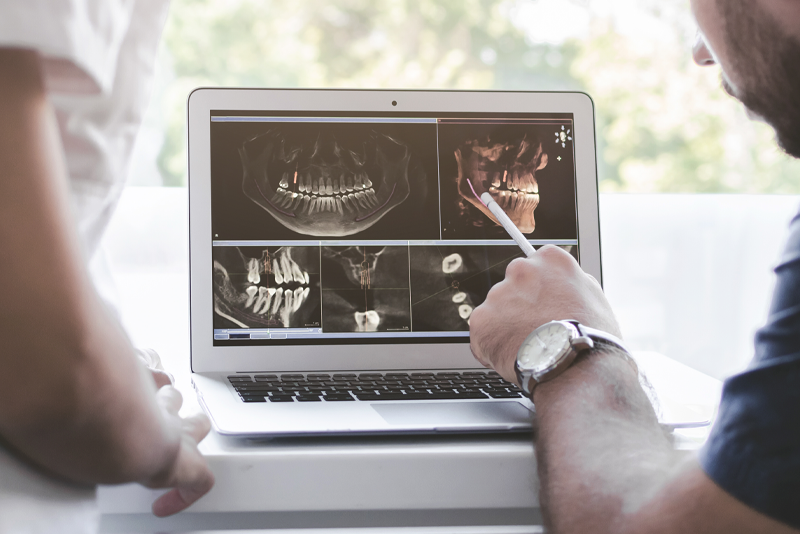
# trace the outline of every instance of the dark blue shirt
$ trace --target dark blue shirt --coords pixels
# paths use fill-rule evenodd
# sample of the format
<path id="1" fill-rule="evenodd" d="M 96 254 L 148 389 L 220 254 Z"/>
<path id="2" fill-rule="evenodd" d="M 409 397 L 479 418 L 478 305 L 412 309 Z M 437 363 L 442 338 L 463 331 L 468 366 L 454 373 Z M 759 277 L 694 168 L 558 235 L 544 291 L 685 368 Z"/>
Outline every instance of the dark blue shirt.
<path id="1" fill-rule="evenodd" d="M 709 439 L 700 454 L 700 462 L 708 476 L 730 494 L 748 506 L 783 523 L 800 529 L 800 215 L 796 215 L 790 226 L 790 234 L 785 251 L 776 270 L 777 280 L 767 324 L 756 334 L 755 357 L 746 371 L 727 380 L 724 387 L 719 413 Z"/>

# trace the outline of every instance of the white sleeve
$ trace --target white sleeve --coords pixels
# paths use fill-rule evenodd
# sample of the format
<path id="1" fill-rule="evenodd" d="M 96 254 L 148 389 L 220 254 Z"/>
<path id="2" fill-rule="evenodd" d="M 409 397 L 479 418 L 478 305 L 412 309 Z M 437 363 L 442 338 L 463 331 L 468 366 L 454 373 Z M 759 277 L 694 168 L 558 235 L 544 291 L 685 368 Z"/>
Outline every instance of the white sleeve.
<path id="1" fill-rule="evenodd" d="M 49 91 L 59 93 L 107 94 L 111 92 L 120 49 L 130 23 L 134 0 L 2 0 L 0 11 L 0 47 L 15 47 L 36 49 L 42 56 L 46 83 Z"/>

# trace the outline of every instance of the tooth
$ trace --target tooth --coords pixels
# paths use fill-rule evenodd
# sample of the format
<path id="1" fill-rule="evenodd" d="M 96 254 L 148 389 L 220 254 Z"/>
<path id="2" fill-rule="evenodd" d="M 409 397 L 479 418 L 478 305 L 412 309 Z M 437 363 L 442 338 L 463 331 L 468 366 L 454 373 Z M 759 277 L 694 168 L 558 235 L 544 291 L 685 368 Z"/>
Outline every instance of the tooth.
<path id="1" fill-rule="evenodd" d="M 276 291 L 274 300 L 272 304 L 272 314 L 277 313 L 283 298 L 284 289 L 279 287 Z"/>
<path id="2" fill-rule="evenodd" d="M 364 183 L 366 188 L 371 188 L 373 184 L 372 183 L 368 176 L 365 173 L 364 178 Z"/>
<path id="3" fill-rule="evenodd" d="M 359 192 L 355 194 L 355 197 L 361 207 L 365 209 L 369 209 L 369 207 L 370 207 L 365 199 L 366 195 L 363 191 L 359 191 Z"/>
<path id="4" fill-rule="evenodd" d="M 280 188 L 278 188 L 275 193 L 275 194 L 272 199 L 272 202 L 279 205 L 283 200 L 284 195 L 284 191 Z"/>
<path id="5" fill-rule="evenodd" d="M 249 308 L 253 303 L 258 292 L 258 286 L 248 286 L 246 289 L 246 294 L 249 295 L 244 308 Z"/>
<path id="6" fill-rule="evenodd" d="M 349 175 L 346 178 L 346 191 L 351 193 L 354 189 L 353 180 L 353 176 Z"/>
<path id="7" fill-rule="evenodd" d="M 301 199 L 300 203 L 302 203 L 302 207 L 301 209 L 304 213 L 308 210 L 310 199 L 310 197 L 305 195 L 301 195 Z"/>
<path id="8" fill-rule="evenodd" d="M 338 195 L 340 191 L 339 184 L 339 180 L 335 179 L 333 181 L 333 194 L 334 194 Z"/>
<path id="9" fill-rule="evenodd" d="M 340 215 L 344 215 L 343 210 L 343 203 L 341 199 L 342 198 L 336 198 L 332 200 L 334 200 L 336 212 L 337 210 Z"/>
<path id="10" fill-rule="evenodd" d="M 287 257 L 287 254 L 283 254 L 280 259 L 281 266 L 284 282 L 289 283 L 292 279 L 292 275 L 290 261 Z"/>
<path id="11" fill-rule="evenodd" d="M 267 309 L 269 305 L 268 298 L 269 294 L 267 288 L 263 287 L 258 287 L 258 297 L 253 308 L 253 312 L 261 314 Z"/>
<path id="12" fill-rule="evenodd" d="M 284 278 L 282 271 L 281 273 L 281 268 L 277 259 L 272 262 L 273 274 L 277 285 L 283 284 Z"/>
<path id="13" fill-rule="evenodd" d="M 303 300 L 304 293 L 306 288 L 300 287 L 294 290 L 294 299 L 293 312 L 296 312 L 300 307 L 304 299 Z"/>
<path id="14" fill-rule="evenodd" d="M 279 186 L 285 189 L 289 188 L 288 187 L 288 173 L 284 173 L 279 183 Z"/>
<path id="15" fill-rule="evenodd" d="M 496 188 L 501 186 L 501 179 L 499 173 L 494 174 L 494 175 L 492 179 L 491 185 Z"/>
<path id="16" fill-rule="evenodd" d="M 473 308 L 466 304 L 460 305 L 458 310 L 460 315 L 462 319 L 467 320 L 468 320 L 471 315 Z"/>
<path id="17" fill-rule="evenodd" d="M 363 172 L 361 173 L 362 177 L 362 189 L 367 189 L 367 187 L 370 187 L 366 184 L 369 182 L 371 184 L 367 175 L 365 172 Z"/>
<path id="18" fill-rule="evenodd" d="M 333 195 L 333 184 L 332 180 L 329 176 L 326 183 L 326 194 L 329 195 Z"/>
<path id="19" fill-rule="evenodd" d="M 370 189 L 365 193 L 367 199 L 370 203 L 372 207 L 374 207 L 378 205 L 378 201 L 376 196 L 374 190 Z"/>
<path id="20" fill-rule="evenodd" d="M 308 272 L 304 272 L 303 274 L 304 274 L 305 283 L 307 286 L 310 282 L 310 278 Z M 308 287 L 307 290 L 308 292 Z"/>
<path id="21" fill-rule="evenodd" d="M 284 297 L 285 305 L 282 311 L 281 315 L 285 326 L 287 326 L 288 321 L 289 317 L 291 311 L 294 306 L 294 292 L 287 289 L 284 293 Z"/>
<path id="22" fill-rule="evenodd" d="M 318 183 L 316 182 L 312 179 L 310 179 L 311 186 L 311 190 L 313 194 L 319 194 L 319 190 Z"/>
<path id="23" fill-rule="evenodd" d="M 465 301 L 467 297 L 467 294 L 463 292 L 458 292 L 452 297 L 452 301 L 459 304 Z"/>
<path id="24" fill-rule="evenodd" d="M 310 197 L 308 212 L 309 215 L 313 214 L 316 210 L 317 204 L 317 197 Z"/>
<path id="25" fill-rule="evenodd" d="M 331 199 L 326 197 L 326 198 L 321 199 L 323 208 L 322 206 L 323 211 L 327 212 L 330 211 L 330 201 Z"/>
<path id="26" fill-rule="evenodd" d="M 250 283 L 254 284 L 258 284 L 260 281 L 260 267 L 259 262 L 254 258 L 252 258 L 247 261 L 248 276 L 247 278 Z"/>
<path id="27" fill-rule="evenodd" d="M 354 189 L 358 191 L 362 189 L 364 185 L 362 175 L 362 173 L 358 173 L 355 178 L 355 185 Z"/>
<path id="28" fill-rule="evenodd" d="M 344 207 L 345 208 L 349 211 L 353 211 L 353 209 L 351 206 L 348 198 L 346 194 L 340 198 Z"/>
<path id="29" fill-rule="evenodd" d="M 284 200 L 281 207 L 288 208 L 291 206 L 296 195 L 296 193 L 293 193 L 287 192 L 284 197 Z"/>
<path id="30" fill-rule="evenodd" d="M 290 259 L 290 263 L 291 267 L 292 277 L 295 282 L 302 284 L 305 280 L 304 277 L 303 272 L 295 261 Z"/>

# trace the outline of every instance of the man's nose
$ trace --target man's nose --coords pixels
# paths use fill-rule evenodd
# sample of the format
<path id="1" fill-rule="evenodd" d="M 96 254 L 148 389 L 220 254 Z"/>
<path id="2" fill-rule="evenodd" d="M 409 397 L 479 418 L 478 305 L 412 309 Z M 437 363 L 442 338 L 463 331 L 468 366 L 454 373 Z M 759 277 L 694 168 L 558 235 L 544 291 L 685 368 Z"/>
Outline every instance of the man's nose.
<path id="1" fill-rule="evenodd" d="M 693 48 L 693 61 L 699 66 L 708 66 L 715 65 L 716 62 L 709 48 L 708 47 L 702 34 L 698 31 Z"/>

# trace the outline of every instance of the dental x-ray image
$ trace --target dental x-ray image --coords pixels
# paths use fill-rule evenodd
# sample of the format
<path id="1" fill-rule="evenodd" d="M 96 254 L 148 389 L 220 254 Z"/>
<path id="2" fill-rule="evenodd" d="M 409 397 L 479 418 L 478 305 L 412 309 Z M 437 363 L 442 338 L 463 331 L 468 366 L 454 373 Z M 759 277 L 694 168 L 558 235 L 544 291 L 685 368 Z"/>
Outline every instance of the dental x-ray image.
<path id="1" fill-rule="evenodd" d="M 494 216 L 479 199 L 487 191 L 528 239 L 577 239 L 574 163 L 573 151 L 560 146 L 553 148 L 544 142 L 551 138 L 556 126 L 552 124 L 512 123 L 441 123 L 439 145 L 441 161 L 442 239 L 485 239 L 508 238 Z"/>
<path id="2" fill-rule="evenodd" d="M 352 236 L 359 239 L 439 239 L 435 126 L 430 124 L 318 123 L 214 123 L 212 129 L 212 185 L 215 202 L 212 206 L 215 239 L 238 240 L 260 239 L 287 240 Z"/>
<path id="3" fill-rule="evenodd" d="M 322 247 L 322 319 L 324 332 L 401 332 L 411 331 L 408 247 L 386 246 L 352 246 L 348 247 Z"/>
<path id="4" fill-rule="evenodd" d="M 212 247 L 213 265 L 214 328 L 307 328 L 320 327 L 319 268 L 320 255 L 318 247 Z"/>
<path id="5" fill-rule="evenodd" d="M 474 308 L 483 303 L 491 287 L 504 279 L 507 266 L 513 259 L 525 257 L 518 246 L 411 246 L 410 251 L 413 326 L 415 331 L 469 331 L 469 320 Z M 577 258 L 577 247 L 563 247 L 572 254 Z"/>

